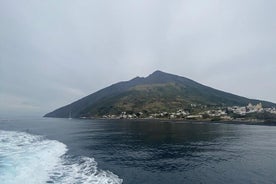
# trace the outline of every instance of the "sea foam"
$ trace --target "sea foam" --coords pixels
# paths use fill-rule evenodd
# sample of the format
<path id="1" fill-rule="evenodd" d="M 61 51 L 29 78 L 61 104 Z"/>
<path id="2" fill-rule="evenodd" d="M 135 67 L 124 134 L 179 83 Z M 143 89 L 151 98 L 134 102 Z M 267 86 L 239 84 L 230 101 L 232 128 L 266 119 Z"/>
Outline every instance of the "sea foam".
<path id="1" fill-rule="evenodd" d="M 24 132 L 4 131 L 0 131 L 0 178 L 1 184 L 16 184 L 20 183 L 37 184 L 53 183 L 62 184 L 106 184 L 104 183 L 114 184 L 122 183 L 122 180 L 116 175 L 108 171 L 100 171 L 97 167 L 97 163 L 93 158 L 85 157 L 75 157 L 68 155 L 66 155 L 67 149 L 66 145 L 58 141 L 45 139 L 41 136 L 33 135 Z"/>

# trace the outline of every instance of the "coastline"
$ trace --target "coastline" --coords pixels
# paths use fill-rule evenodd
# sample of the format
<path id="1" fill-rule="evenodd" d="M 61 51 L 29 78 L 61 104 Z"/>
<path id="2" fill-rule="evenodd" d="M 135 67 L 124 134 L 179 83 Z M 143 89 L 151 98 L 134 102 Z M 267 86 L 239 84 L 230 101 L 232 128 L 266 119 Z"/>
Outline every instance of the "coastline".
<path id="1" fill-rule="evenodd" d="M 257 120 L 218 120 L 216 121 L 208 119 L 196 120 L 177 119 L 173 119 L 157 118 L 138 118 L 128 119 L 110 118 L 85 118 L 87 119 L 81 118 L 77 118 L 75 119 L 92 120 L 103 120 L 122 121 L 136 121 L 143 122 L 152 121 L 164 123 L 210 123 L 215 124 L 219 123 L 224 124 L 233 124 L 252 125 L 259 125 L 272 126 L 276 126 L 276 120 L 271 121 Z"/>

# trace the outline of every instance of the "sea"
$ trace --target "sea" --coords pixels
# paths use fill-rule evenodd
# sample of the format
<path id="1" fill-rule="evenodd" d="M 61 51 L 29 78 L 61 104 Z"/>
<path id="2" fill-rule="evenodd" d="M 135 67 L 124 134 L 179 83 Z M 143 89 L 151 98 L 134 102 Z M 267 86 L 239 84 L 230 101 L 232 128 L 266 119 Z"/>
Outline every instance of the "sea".
<path id="1" fill-rule="evenodd" d="M 146 120 L 90 120 L 46 118 L 1 118 L 0 123 L 0 184 L 7 184 L 137 184 L 184 184 L 205 183 L 210 184 L 249 183 L 276 184 L 276 126 L 249 125 L 209 122 L 177 122 Z"/>

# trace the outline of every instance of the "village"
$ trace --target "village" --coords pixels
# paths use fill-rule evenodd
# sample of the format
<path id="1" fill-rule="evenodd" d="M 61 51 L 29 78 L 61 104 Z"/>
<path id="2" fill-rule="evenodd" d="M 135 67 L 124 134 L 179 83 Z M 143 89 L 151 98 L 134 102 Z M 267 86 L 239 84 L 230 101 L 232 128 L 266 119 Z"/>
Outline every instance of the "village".
<path id="1" fill-rule="evenodd" d="M 161 112 L 149 114 L 146 114 L 142 112 L 132 113 L 123 112 L 119 115 L 110 115 L 110 114 L 102 116 L 103 119 L 160 119 L 183 120 L 219 120 L 223 121 L 240 120 L 246 120 L 255 121 L 259 119 L 250 117 L 250 119 L 245 115 L 257 113 L 264 113 L 264 112 L 276 115 L 276 107 L 267 108 L 263 108 L 262 104 L 260 103 L 253 105 L 250 103 L 246 106 L 239 106 L 223 107 L 219 107 L 208 109 L 206 106 L 193 104 L 189 105 L 194 109 L 197 109 L 192 111 L 190 110 L 179 109 L 174 112 Z M 201 106 L 201 111 L 196 107 Z"/>

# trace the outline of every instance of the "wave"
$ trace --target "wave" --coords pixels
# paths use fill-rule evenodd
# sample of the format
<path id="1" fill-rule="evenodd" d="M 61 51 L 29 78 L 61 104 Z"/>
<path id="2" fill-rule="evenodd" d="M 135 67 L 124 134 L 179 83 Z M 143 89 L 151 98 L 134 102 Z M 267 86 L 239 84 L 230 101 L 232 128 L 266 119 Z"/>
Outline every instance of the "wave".
<path id="1" fill-rule="evenodd" d="M 48 183 L 59 184 L 117 184 L 122 183 L 123 180 L 111 172 L 99 170 L 97 167 L 97 163 L 93 158 L 85 157 L 76 157 L 67 155 L 67 146 L 59 141 L 46 139 L 41 136 L 33 135 L 24 132 L 4 131 L 0 130 L 0 180 L 2 184 L 16 184 L 20 183 L 37 184 L 44 184 Z"/>

